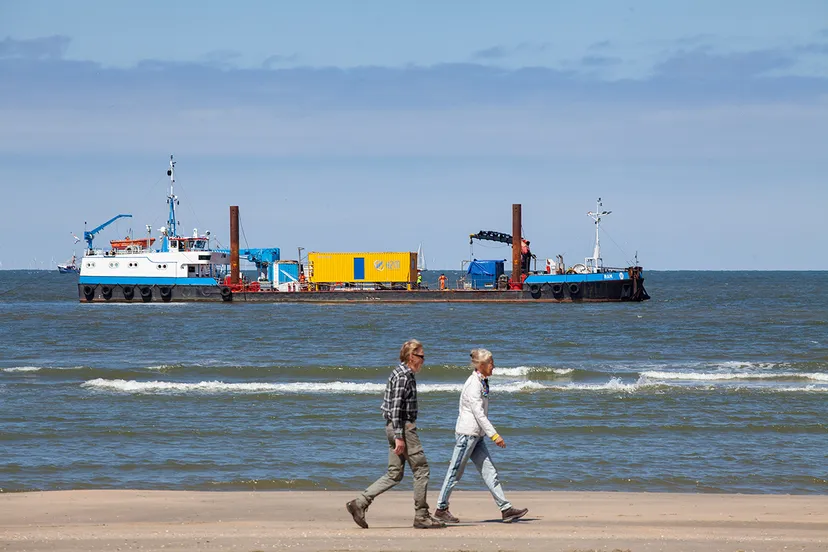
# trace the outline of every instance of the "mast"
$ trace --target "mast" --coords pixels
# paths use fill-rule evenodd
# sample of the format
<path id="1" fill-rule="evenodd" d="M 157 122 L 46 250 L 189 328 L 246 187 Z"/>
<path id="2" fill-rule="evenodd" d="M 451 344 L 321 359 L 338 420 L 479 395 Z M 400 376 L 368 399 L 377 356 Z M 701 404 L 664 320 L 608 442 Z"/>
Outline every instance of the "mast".
<path id="1" fill-rule="evenodd" d="M 585 259 L 585 263 L 590 272 L 597 273 L 602 265 L 602 260 L 600 256 L 600 246 L 599 227 L 603 216 L 609 215 L 611 211 L 602 210 L 602 201 L 600 196 L 597 201 L 596 212 L 591 211 L 587 213 L 589 217 L 593 219 L 595 223 L 595 242 L 593 256 Z"/>
<path id="2" fill-rule="evenodd" d="M 173 159 L 173 155 L 170 155 L 170 163 L 167 173 L 170 178 L 170 192 L 167 199 L 169 206 L 169 216 L 162 240 L 162 244 L 161 251 L 169 251 L 168 245 L 169 245 L 168 237 L 175 237 L 177 234 L 176 224 L 175 206 L 179 203 L 177 197 L 174 193 L 174 189 L 175 177 L 174 173 L 175 167 L 175 162 Z"/>

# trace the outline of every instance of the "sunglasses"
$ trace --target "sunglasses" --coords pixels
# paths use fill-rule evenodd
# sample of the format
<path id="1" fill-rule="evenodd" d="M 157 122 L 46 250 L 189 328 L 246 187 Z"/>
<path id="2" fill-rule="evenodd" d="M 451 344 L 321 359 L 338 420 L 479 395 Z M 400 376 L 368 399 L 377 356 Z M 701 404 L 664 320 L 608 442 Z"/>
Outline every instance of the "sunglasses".
<path id="1" fill-rule="evenodd" d="M 416 356 L 424 360 L 425 358 L 426 357 L 422 354 L 412 353 L 413 356 Z"/>

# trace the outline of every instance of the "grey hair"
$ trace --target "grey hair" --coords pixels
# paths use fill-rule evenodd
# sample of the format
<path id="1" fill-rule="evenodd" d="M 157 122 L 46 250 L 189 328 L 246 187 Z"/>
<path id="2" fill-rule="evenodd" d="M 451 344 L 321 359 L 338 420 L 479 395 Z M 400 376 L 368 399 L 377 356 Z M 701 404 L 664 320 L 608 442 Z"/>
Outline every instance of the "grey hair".
<path id="1" fill-rule="evenodd" d="M 481 348 L 473 349 L 470 354 L 471 360 L 471 364 L 476 370 L 482 365 L 487 364 L 492 361 L 492 354 L 489 350 Z"/>
<path id="2" fill-rule="evenodd" d="M 422 349 L 422 345 L 417 339 L 412 339 L 405 342 L 402 346 L 400 352 L 400 361 L 404 363 L 408 363 L 412 354 L 419 349 Z"/>

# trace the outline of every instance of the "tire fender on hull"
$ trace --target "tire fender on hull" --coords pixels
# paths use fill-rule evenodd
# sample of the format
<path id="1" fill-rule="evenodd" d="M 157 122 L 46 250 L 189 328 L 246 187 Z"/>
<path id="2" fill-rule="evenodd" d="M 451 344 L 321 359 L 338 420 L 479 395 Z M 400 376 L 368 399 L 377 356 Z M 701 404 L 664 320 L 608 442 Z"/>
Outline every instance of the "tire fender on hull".
<path id="1" fill-rule="evenodd" d="M 145 286 L 140 288 L 140 292 L 142 300 L 145 302 L 151 302 L 152 300 L 153 293 L 152 292 L 152 288 L 147 286 Z"/>
<path id="2" fill-rule="evenodd" d="M 172 291 L 171 287 L 167 286 L 159 286 L 159 291 L 162 301 L 167 302 L 171 301 L 172 295 Z"/>
<path id="3" fill-rule="evenodd" d="M 84 285 L 82 290 L 84 297 L 87 301 L 92 301 L 94 298 L 96 286 L 92 285 Z"/>

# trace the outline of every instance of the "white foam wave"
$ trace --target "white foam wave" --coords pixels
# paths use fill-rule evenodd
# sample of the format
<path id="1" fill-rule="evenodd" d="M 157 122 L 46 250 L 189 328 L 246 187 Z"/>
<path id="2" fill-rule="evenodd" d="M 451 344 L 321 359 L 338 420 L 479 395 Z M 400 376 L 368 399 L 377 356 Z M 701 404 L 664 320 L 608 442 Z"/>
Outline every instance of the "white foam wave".
<path id="1" fill-rule="evenodd" d="M 778 366 L 776 363 L 740 361 L 726 361 L 724 362 L 711 364 L 712 366 L 731 370 L 738 369 L 745 369 L 749 370 L 756 369 L 760 369 L 764 370 L 771 369 Z"/>
<path id="2" fill-rule="evenodd" d="M 778 391 L 785 392 L 828 392 L 828 386 L 807 385 L 802 387 L 791 387 L 779 388 Z"/>
<path id="3" fill-rule="evenodd" d="M 111 391 L 131 393 L 221 393 L 233 392 L 250 393 L 313 394 L 332 393 L 337 394 L 368 394 L 381 395 L 385 389 L 385 383 L 365 383 L 337 381 L 333 382 L 307 382 L 273 383 L 258 382 L 242 383 L 230 383 L 219 381 L 204 381 L 196 383 L 189 383 L 158 381 L 141 381 L 117 379 L 113 380 L 99 378 L 83 382 L 82 387 Z M 527 381 L 491 386 L 494 393 L 513 393 L 547 388 L 541 384 Z M 462 384 L 419 384 L 418 393 L 461 393 Z"/>
<path id="4" fill-rule="evenodd" d="M 16 367 L 4 368 L 3 371 L 8 373 L 19 372 L 33 372 L 41 370 L 41 367 L 27 366 L 20 367 Z"/>
<path id="5" fill-rule="evenodd" d="M 641 376 L 647 379 L 668 380 L 684 380 L 705 381 L 728 380 L 761 380 L 784 379 L 806 379 L 818 381 L 828 381 L 828 374 L 824 373 L 770 372 L 763 372 L 759 373 L 753 372 L 713 373 L 705 372 L 674 372 L 652 371 L 641 372 Z"/>
<path id="6" fill-rule="evenodd" d="M 167 382 L 163 381 L 141 381 L 117 379 L 113 380 L 98 378 L 84 382 L 81 386 L 105 390 L 136 393 L 171 392 L 191 392 L 212 393 L 235 392 L 269 392 L 289 394 L 316 393 L 336 393 L 375 394 L 383 392 L 386 384 L 345 382 L 309 382 L 275 383 L 254 382 L 246 383 L 228 383 L 220 381 L 204 381 L 196 383 Z"/>
<path id="7" fill-rule="evenodd" d="M 76 370 L 83 369 L 85 366 L 49 366 L 43 367 L 27 366 L 18 367 L 4 368 L 2 371 L 10 373 L 19 372 L 35 372 L 46 369 L 53 370 Z"/>
<path id="8" fill-rule="evenodd" d="M 612 377 L 607 383 L 575 383 L 564 385 L 551 386 L 548 388 L 557 390 L 568 391 L 576 390 L 583 391 L 612 391 L 633 392 L 646 387 L 654 386 L 655 384 L 640 380 L 634 383 L 624 383 L 620 378 Z"/>
<path id="9" fill-rule="evenodd" d="M 527 376 L 531 373 L 553 373 L 559 375 L 564 375 L 572 373 L 575 370 L 571 368 L 544 368 L 525 366 L 520 366 L 512 368 L 507 368 L 495 367 L 493 374 L 493 377 L 523 377 Z"/>

